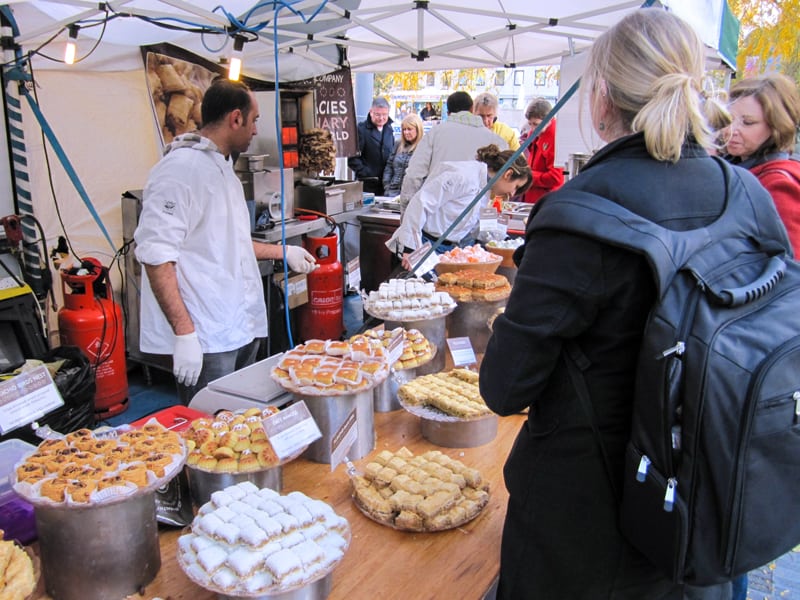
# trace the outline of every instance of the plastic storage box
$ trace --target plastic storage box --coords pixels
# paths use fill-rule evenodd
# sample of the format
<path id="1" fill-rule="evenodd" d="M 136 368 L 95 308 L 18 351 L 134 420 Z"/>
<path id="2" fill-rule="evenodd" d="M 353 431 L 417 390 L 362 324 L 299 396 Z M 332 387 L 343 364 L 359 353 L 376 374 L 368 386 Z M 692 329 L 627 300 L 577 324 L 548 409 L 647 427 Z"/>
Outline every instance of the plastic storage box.
<path id="1" fill-rule="evenodd" d="M 0 443 L 0 528 L 5 532 L 3 537 L 7 540 L 13 539 L 24 545 L 35 541 L 37 536 L 33 506 L 15 493 L 12 487 L 11 478 L 15 464 L 19 462 L 24 456 L 35 449 L 33 445 L 18 439 L 10 439 Z"/>

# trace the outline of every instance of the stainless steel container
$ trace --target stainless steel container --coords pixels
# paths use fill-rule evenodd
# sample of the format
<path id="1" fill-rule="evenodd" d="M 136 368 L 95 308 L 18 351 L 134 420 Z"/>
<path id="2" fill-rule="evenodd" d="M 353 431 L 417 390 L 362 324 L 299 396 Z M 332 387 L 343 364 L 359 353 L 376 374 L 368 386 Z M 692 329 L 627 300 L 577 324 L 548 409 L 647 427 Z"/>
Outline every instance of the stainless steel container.
<path id="1" fill-rule="evenodd" d="M 432 346 L 436 346 L 436 351 L 432 360 L 426 364 L 421 366 L 416 369 L 417 376 L 440 372 L 444 369 L 446 361 L 447 316 L 444 315 L 424 320 L 404 321 L 392 321 L 388 320 L 384 321 L 384 326 L 388 331 L 397 327 L 402 327 L 407 330 L 412 329 L 417 329 L 422 333 Z"/>
<path id="2" fill-rule="evenodd" d="M 488 341 L 492 334 L 488 324 L 489 320 L 498 310 L 506 305 L 507 299 L 495 301 L 465 302 L 459 303 L 455 310 L 447 318 L 447 328 L 448 336 L 452 338 L 463 337 L 468 337 L 475 353 L 480 354 L 485 353 Z"/>
<path id="3" fill-rule="evenodd" d="M 110 504 L 81 508 L 60 506 L 56 507 L 36 506 L 35 511 L 42 568 L 47 593 L 56 600 L 117 600 L 138 592 L 153 580 L 161 565 L 155 502 L 155 490 Z"/>
<path id="4" fill-rule="evenodd" d="M 356 438 L 346 455 L 351 460 L 356 460 L 365 456 L 375 448 L 373 389 L 354 394 L 324 396 L 296 395 L 297 400 L 304 401 L 322 434 L 322 438 L 310 444 L 303 454 L 304 457 L 315 462 L 330 464 L 335 441 L 353 412 L 355 417 Z"/>
<path id="5" fill-rule="evenodd" d="M 329 596 L 332 585 L 332 572 L 323 577 L 300 588 L 284 592 L 257 596 L 247 596 L 246 600 L 324 600 Z M 246 597 L 241 597 L 218 594 L 219 600 L 245 600 Z"/>
<path id="6" fill-rule="evenodd" d="M 498 426 L 498 415 L 489 415 L 479 419 L 463 421 L 438 420 L 421 417 L 421 430 L 423 437 L 435 445 L 450 448 L 468 448 L 480 446 L 490 442 L 496 437 Z"/>
<path id="7" fill-rule="evenodd" d="M 189 478 L 191 498 L 197 508 L 209 501 L 212 493 L 245 481 L 250 481 L 259 488 L 270 488 L 280 493 L 282 488 L 282 467 L 278 466 L 258 471 L 242 473 L 212 473 L 186 466 Z"/>
<path id="8" fill-rule="evenodd" d="M 398 390 L 401 385 L 410 381 L 418 376 L 418 368 L 409 368 L 411 369 L 393 370 L 383 383 L 375 387 L 373 391 L 374 395 L 373 401 L 375 412 L 390 412 L 398 410 L 402 408 L 398 398 Z"/>

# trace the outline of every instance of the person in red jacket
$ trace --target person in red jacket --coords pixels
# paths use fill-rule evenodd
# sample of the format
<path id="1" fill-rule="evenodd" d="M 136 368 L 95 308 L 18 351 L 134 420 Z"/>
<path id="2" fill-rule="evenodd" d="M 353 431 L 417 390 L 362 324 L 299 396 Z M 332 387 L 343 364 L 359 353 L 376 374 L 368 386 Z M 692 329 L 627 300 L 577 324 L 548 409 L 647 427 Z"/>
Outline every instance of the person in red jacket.
<path id="1" fill-rule="evenodd" d="M 555 156 L 556 120 L 552 119 L 528 148 L 528 161 L 533 174 L 533 183 L 524 196 L 524 203 L 535 203 L 545 194 L 560 187 L 564 182 L 563 170 L 554 164 Z M 552 105 L 545 99 L 538 98 L 531 101 L 525 110 L 525 117 L 530 127 L 530 132 L 534 131 L 541 123 L 544 118 L 552 109 Z M 521 141 L 525 140 L 524 136 Z"/>
<path id="2" fill-rule="evenodd" d="M 800 96 L 796 85 L 790 78 L 778 73 L 769 73 L 764 75 L 742 79 L 731 88 L 729 109 L 732 119 L 726 144 L 728 157 L 732 162 L 750 170 L 770 193 L 787 230 L 796 257 L 800 255 L 800 157 L 793 155 L 796 131 L 800 123 Z"/>

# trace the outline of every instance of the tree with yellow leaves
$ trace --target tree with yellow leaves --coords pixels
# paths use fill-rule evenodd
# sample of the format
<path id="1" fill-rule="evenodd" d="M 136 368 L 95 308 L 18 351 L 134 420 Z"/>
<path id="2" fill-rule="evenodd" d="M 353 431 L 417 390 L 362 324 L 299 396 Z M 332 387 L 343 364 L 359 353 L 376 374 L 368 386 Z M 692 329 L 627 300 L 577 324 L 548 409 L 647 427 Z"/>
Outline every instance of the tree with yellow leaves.
<path id="1" fill-rule="evenodd" d="M 740 39 L 737 62 L 737 71 L 740 76 L 777 70 L 800 82 L 800 37 L 797 32 L 797 24 L 800 19 L 800 0 L 727 0 L 732 11 L 740 21 Z"/>

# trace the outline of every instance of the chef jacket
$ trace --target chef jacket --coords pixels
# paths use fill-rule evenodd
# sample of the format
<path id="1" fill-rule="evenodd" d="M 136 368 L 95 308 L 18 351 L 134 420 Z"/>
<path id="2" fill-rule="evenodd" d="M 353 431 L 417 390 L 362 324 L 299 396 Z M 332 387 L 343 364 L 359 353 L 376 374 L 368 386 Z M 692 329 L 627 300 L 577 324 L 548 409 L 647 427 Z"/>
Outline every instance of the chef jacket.
<path id="1" fill-rule="evenodd" d="M 224 352 L 240 348 L 255 338 L 267 336 L 267 316 L 262 282 L 251 239 L 250 220 L 242 185 L 232 169 L 232 161 L 225 158 L 211 141 L 195 133 L 177 137 L 165 150 L 165 155 L 152 170 L 144 189 L 142 212 L 134 235 L 137 259 L 143 264 L 156 265 L 174 261 L 181 296 L 192 318 L 204 353 Z M 172 354 L 175 334 L 158 304 L 144 270 L 141 285 L 140 350 L 151 353 Z"/>
<path id="2" fill-rule="evenodd" d="M 394 252 L 402 252 L 404 246 L 416 250 L 421 244 L 421 236 L 422 230 L 438 239 L 458 217 L 465 208 L 486 185 L 489 179 L 486 162 L 474 160 L 468 161 L 448 161 L 437 164 L 421 188 L 411 199 L 403 216 L 401 224 L 386 244 L 388 248 Z M 457 242 L 466 237 L 473 235 L 480 218 L 480 211 L 488 206 L 488 193 L 485 193 L 473 208 L 447 235 L 448 240 Z"/>

